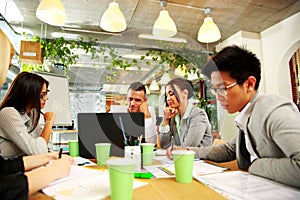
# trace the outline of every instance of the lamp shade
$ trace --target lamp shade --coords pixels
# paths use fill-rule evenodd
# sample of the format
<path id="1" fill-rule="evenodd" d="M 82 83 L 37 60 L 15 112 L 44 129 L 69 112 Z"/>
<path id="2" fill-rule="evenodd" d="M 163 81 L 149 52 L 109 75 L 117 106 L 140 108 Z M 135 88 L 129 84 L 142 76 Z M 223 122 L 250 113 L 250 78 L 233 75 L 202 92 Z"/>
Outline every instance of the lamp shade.
<path id="1" fill-rule="evenodd" d="M 111 2 L 109 5 L 108 9 L 106 10 L 101 18 L 100 22 L 100 26 L 103 30 L 111 32 L 120 32 L 125 30 L 127 26 L 126 24 L 126 20 L 123 14 L 119 8 L 119 4 L 115 2 Z"/>
<path id="2" fill-rule="evenodd" d="M 204 20 L 204 22 L 200 28 L 198 34 L 198 41 L 205 43 L 209 43 L 218 41 L 221 37 L 221 34 L 219 29 L 215 23 L 214 23 L 212 18 L 210 17 L 206 17 Z"/>
<path id="3" fill-rule="evenodd" d="M 58 26 L 63 25 L 66 19 L 66 15 L 64 7 L 60 0 L 43 0 L 39 5 L 36 11 L 36 14 L 37 18 L 46 23 L 54 26 Z"/>
<path id="4" fill-rule="evenodd" d="M 159 16 L 156 20 L 153 27 L 153 32 L 152 30 L 153 35 L 157 37 L 161 37 L 166 38 L 174 36 L 177 34 L 177 30 L 176 25 L 172 18 L 170 16 L 168 11 L 166 10 L 161 10 Z"/>

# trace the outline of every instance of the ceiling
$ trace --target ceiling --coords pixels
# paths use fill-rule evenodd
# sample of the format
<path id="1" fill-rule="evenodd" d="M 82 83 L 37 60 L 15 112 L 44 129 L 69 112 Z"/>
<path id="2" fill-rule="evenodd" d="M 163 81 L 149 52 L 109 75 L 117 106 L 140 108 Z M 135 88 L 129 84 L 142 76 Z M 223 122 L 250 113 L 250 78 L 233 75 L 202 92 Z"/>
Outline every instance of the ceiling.
<path id="1" fill-rule="evenodd" d="M 166 7 L 176 24 L 178 33 L 175 37 L 180 37 L 187 38 L 196 45 L 210 51 L 214 50 L 215 45 L 241 30 L 258 33 L 266 29 L 288 17 L 300 11 L 300 0 L 193 0 L 169 0 Z M 56 27 L 44 24 L 36 18 L 35 13 L 40 1 L 38 0 L 14 0 L 16 4 L 24 18 L 23 22 L 15 22 L 7 20 L 14 29 L 21 27 L 29 29 L 36 35 L 52 39 L 51 32 L 78 34 L 83 37 L 91 36 L 99 41 L 112 41 L 115 43 L 122 43 L 131 46 L 129 43 L 136 43 L 133 45 L 142 45 L 136 34 L 139 33 L 151 34 L 151 29 L 161 9 L 159 0 L 117 0 L 127 22 L 127 30 L 122 33 L 113 34 L 102 30 L 99 26 L 100 18 L 112 0 L 61 0 L 65 8 L 67 16 L 66 22 L 60 27 Z M 99 90 L 105 82 L 103 74 L 108 73 L 103 65 L 102 69 L 95 69 L 92 65 L 90 60 L 86 55 L 82 55 L 81 59 L 77 65 L 72 67 L 70 72 L 71 82 L 81 84 L 96 85 Z M 221 40 L 207 45 L 196 41 L 198 31 L 202 23 L 205 16 L 202 9 L 206 7 L 211 7 L 212 11 L 211 15 L 221 32 Z M 128 84 L 134 81 L 145 81 L 152 77 L 154 69 L 149 68 L 144 71 L 140 71 L 133 73 L 121 74 L 115 84 Z M 131 35 L 130 41 L 124 36 L 121 42 L 118 36 L 125 34 Z M 5 17 L 9 10 L 3 10 L 1 14 Z M 131 47 L 126 51 L 133 51 Z M 13 0 L 0 0 L 9 2 Z"/>

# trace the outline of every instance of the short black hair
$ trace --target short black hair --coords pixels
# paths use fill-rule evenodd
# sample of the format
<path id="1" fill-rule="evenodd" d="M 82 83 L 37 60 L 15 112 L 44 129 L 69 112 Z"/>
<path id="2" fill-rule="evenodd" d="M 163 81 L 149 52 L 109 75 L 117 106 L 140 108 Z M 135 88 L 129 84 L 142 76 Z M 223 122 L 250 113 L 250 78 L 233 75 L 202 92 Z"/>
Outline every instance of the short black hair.
<path id="1" fill-rule="evenodd" d="M 128 89 L 129 90 L 130 89 L 136 91 L 144 91 L 144 92 L 146 96 L 146 87 L 140 82 L 133 82 L 135 83 L 131 83 Z"/>
<path id="2" fill-rule="evenodd" d="M 210 79 L 211 73 L 215 71 L 228 72 L 231 78 L 236 79 L 234 80 L 241 81 L 246 80 L 250 76 L 254 76 L 256 79 L 255 89 L 258 89 L 261 78 L 261 65 L 259 60 L 254 53 L 242 47 L 240 47 L 233 45 L 224 48 L 210 59 L 204 66 L 201 72 Z"/>

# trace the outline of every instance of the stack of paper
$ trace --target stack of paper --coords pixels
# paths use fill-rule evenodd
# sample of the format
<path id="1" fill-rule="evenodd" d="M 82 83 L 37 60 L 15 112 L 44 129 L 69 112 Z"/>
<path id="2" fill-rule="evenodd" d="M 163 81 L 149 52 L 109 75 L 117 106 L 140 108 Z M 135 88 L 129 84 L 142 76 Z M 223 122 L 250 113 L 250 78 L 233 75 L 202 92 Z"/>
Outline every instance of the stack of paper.
<path id="1" fill-rule="evenodd" d="M 107 170 L 104 171 L 86 168 L 77 166 L 73 166 L 69 177 L 60 180 L 50 185 L 43 189 L 43 192 L 49 196 L 53 197 L 54 199 L 65 200 L 91 200 L 102 199 L 107 198 L 110 194 L 110 190 L 109 175 Z M 134 189 L 148 184 L 147 182 L 143 182 L 134 180 Z"/>
<path id="2" fill-rule="evenodd" d="M 258 199 L 287 200 L 291 200 L 300 199 L 300 190 L 260 177 L 252 175 L 247 172 L 237 171 L 233 171 L 231 172 L 220 173 L 194 177 L 199 181 L 205 184 L 214 189 L 221 194 L 232 199 L 240 199 L 247 200 Z"/>
<path id="3" fill-rule="evenodd" d="M 163 156 L 157 156 L 153 159 L 157 159 L 163 163 L 160 165 L 144 166 L 144 168 L 151 172 L 155 178 L 166 178 L 175 177 L 175 167 L 174 162 Z M 195 160 L 194 162 L 193 175 L 195 177 L 202 175 L 216 173 L 220 173 L 227 169 L 222 167 L 217 166 L 207 163 L 202 160 Z M 164 162 L 162 162 L 166 159 L 168 159 Z"/>

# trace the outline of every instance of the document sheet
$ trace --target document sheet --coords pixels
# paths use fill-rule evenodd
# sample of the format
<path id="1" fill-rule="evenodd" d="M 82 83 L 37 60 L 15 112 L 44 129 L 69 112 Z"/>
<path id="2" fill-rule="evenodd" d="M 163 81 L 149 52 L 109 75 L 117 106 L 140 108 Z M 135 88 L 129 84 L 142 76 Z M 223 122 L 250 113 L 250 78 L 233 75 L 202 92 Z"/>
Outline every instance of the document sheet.
<path id="1" fill-rule="evenodd" d="M 154 159 L 159 161 L 162 163 L 159 165 L 144 166 L 144 168 L 152 173 L 155 178 L 166 178 L 175 177 L 175 166 L 173 161 L 169 159 L 165 156 L 155 156 Z M 204 162 L 206 161 L 200 160 L 195 160 L 194 162 L 193 173 L 193 177 L 208 174 L 216 173 L 220 173 L 227 169 L 222 167 L 217 166 Z"/>
<path id="2" fill-rule="evenodd" d="M 291 200 L 300 199 L 300 190 L 295 188 L 284 185 L 261 177 L 249 174 L 248 172 L 236 171 L 228 172 L 206 175 L 193 177 L 199 181 L 205 184 L 214 189 L 221 194 L 231 199 L 256 200 L 264 199 L 281 200 Z"/>
<path id="3" fill-rule="evenodd" d="M 62 200 L 97 200 L 106 198 L 110 196 L 110 190 L 109 175 L 108 170 L 100 171 L 102 170 L 93 169 L 77 166 L 72 166 L 71 174 L 67 177 L 59 180 L 44 188 L 42 191 L 49 196 L 55 199 Z M 133 188 L 137 188 L 148 184 L 147 182 L 143 182 L 134 180 Z"/>

